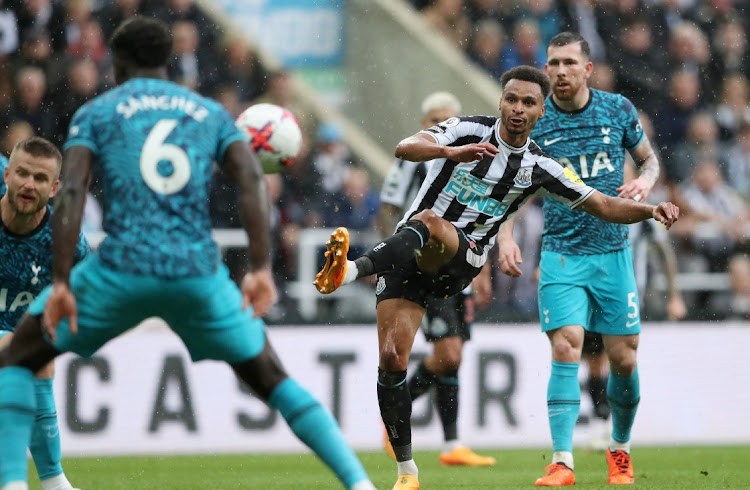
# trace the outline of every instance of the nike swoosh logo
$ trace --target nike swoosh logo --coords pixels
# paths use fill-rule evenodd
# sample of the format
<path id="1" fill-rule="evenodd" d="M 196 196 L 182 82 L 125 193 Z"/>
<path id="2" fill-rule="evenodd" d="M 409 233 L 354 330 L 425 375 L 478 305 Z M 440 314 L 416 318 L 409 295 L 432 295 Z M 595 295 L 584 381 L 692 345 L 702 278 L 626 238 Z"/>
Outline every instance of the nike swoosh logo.
<path id="1" fill-rule="evenodd" d="M 639 320 L 634 320 L 636 321 L 627 321 L 626 324 L 626 328 L 630 328 L 634 326 L 639 323 Z"/>
<path id="2" fill-rule="evenodd" d="M 563 137 L 561 136 L 550 140 L 546 139 L 544 141 L 544 145 L 546 146 L 551 145 L 563 139 Z"/>
<path id="3" fill-rule="evenodd" d="M 571 409 L 548 409 L 548 417 L 553 417 L 561 415 L 570 412 Z"/>

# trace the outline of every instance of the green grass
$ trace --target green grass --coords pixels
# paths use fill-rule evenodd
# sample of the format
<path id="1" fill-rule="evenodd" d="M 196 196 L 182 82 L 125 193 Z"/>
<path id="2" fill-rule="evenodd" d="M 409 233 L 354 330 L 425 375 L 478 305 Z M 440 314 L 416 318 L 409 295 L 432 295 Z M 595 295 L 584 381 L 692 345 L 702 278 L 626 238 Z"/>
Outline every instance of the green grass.
<path id="1" fill-rule="evenodd" d="M 231 455 L 209 456 L 70 458 L 63 461 L 66 473 L 73 484 L 85 490 L 150 489 L 296 489 L 303 490 L 340 488 L 333 476 L 313 455 L 295 455 Z M 632 489 L 750 489 L 750 446 L 729 446 L 725 447 L 692 447 L 636 448 L 633 453 L 635 466 L 636 484 Z M 498 464 L 491 468 L 442 467 L 437 461 L 437 452 L 417 452 L 414 457 L 420 468 L 422 489 L 530 489 L 549 461 L 550 451 L 537 449 L 480 451 L 498 458 Z M 576 489 L 606 489 L 606 464 L 603 454 L 576 451 Z M 390 489 L 395 481 L 396 474 L 395 465 L 383 452 L 359 453 L 362 460 L 376 486 L 381 489 Z M 31 489 L 41 488 L 33 474 Z"/>

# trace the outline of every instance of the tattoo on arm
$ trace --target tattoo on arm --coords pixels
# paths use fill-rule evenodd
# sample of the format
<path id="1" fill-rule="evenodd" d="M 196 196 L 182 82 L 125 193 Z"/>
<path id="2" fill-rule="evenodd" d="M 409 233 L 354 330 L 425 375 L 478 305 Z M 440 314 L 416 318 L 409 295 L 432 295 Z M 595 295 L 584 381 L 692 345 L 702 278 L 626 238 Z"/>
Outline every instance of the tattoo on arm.
<path id="1" fill-rule="evenodd" d="M 632 154 L 633 158 L 640 170 L 639 176 L 644 178 L 653 186 L 659 178 L 660 172 L 660 167 L 659 162 L 653 150 L 650 142 L 646 136 L 641 143 L 633 150 Z"/>

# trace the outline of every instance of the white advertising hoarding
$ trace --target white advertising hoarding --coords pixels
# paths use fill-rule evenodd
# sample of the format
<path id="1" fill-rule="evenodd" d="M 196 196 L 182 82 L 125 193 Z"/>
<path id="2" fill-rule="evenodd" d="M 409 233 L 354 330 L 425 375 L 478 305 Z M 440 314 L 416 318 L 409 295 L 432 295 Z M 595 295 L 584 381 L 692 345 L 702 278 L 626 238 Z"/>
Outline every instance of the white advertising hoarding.
<path id="1" fill-rule="evenodd" d="M 102 348 L 91 360 L 67 354 L 57 360 L 55 386 L 63 449 L 66 455 L 304 451 L 304 447 L 293 435 L 280 416 L 242 390 L 231 370 L 222 363 L 207 361 L 192 365 L 184 347 L 175 335 L 154 319 Z M 742 355 L 750 343 L 750 328 L 746 325 L 705 324 L 653 325 L 645 325 L 639 353 L 642 398 L 633 433 L 633 444 L 685 444 L 750 443 L 750 430 L 746 409 L 750 402 L 747 386 L 750 370 Z M 464 351 L 461 378 L 459 433 L 462 440 L 474 447 L 549 447 L 550 441 L 546 413 L 546 390 L 550 364 L 548 342 L 536 326 L 476 325 Z M 274 328 L 268 334 L 289 372 L 337 416 L 347 439 L 357 450 L 379 449 L 383 437 L 376 396 L 377 340 L 374 326 Z M 442 429 L 425 396 L 414 405 L 414 445 L 416 449 L 438 448 L 442 440 Z M 420 334 L 415 345 L 413 359 L 431 350 Z M 585 391 L 582 397 L 582 414 L 590 413 L 590 401 Z M 586 425 L 576 430 L 576 442 L 586 440 Z"/>

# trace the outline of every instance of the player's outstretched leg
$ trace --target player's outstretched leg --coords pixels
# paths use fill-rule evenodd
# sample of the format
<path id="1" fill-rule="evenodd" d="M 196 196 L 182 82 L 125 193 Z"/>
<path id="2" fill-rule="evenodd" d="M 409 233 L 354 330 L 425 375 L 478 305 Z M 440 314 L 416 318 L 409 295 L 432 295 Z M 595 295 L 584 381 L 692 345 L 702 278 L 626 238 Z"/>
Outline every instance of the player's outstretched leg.
<path id="1" fill-rule="evenodd" d="M 630 452 L 630 435 L 640 398 L 639 377 L 637 366 L 631 376 L 620 376 L 614 372 L 610 372 L 607 393 L 610 405 L 613 426 L 612 437 L 610 441 L 609 449 L 606 453 L 609 469 L 608 484 L 634 484 L 634 475 Z"/>
<path id="2" fill-rule="evenodd" d="M 553 453 L 552 464 L 547 466 L 544 476 L 536 480 L 535 486 L 566 486 L 575 484 L 573 456 L 572 452 L 573 432 L 579 414 L 580 404 L 580 388 L 578 378 L 578 363 L 571 363 L 552 361 L 551 375 L 549 380 L 547 398 L 549 423 L 553 442 Z"/>
<path id="3" fill-rule="evenodd" d="M 72 490 L 73 488 L 65 476 L 61 463 L 61 449 L 57 415 L 53 390 L 53 378 L 35 378 L 34 384 L 36 403 L 36 412 L 29 448 L 36 467 L 38 475 L 41 481 L 42 490 Z"/>
<path id="4" fill-rule="evenodd" d="M 347 228 L 339 227 L 333 232 L 327 243 L 326 262 L 323 268 L 317 275 L 314 283 L 319 292 L 323 294 L 331 293 L 340 287 L 362 277 L 385 271 L 394 265 L 406 262 L 414 256 L 414 252 L 424 246 L 430 238 L 430 232 L 427 226 L 420 220 L 409 220 L 401 226 L 395 234 L 381 242 L 362 256 L 353 261 L 346 259 L 349 247 L 349 234 Z"/>
<path id="5" fill-rule="evenodd" d="M 260 398 L 279 411 L 296 436 L 304 443 L 332 470 L 347 489 L 356 490 L 375 490 L 361 463 L 346 441 L 338 425 L 332 415 L 306 390 L 293 379 L 288 376 L 267 339 L 265 345 L 259 355 L 248 361 L 231 365 L 238 376 L 249 385 Z"/>

